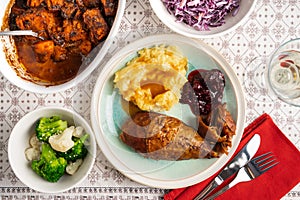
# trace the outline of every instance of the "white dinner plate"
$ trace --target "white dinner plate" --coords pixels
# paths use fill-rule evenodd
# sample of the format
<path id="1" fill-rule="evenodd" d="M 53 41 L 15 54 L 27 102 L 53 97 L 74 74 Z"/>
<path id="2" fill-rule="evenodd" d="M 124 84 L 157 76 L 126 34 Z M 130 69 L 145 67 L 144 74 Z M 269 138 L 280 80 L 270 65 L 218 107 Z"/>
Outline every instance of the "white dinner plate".
<path id="1" fill-rule="evenodd" d="M 239 81 L 233 69 L 219 53 L 209 46 L 198 40 L 174 34 L 166 34 L 162 35 L 150 36 L 131 43 L 117 53 L 107 62 L 100 74 L 95 86 L 92 98 L 91 109 L 91 120 L 98 145 L 106 157 L 116 169 L 131 179 L 146 185 L 159 188 L 166 188 L 170 189 L 175 188 L 185 187 L 207 179 L 216 172 L 221 169 L 234 153 L 241 139 L 244 127 L 245 109 L 244 94 Z M 144 158 L 126 145 L 119 139 L 120 129 L 123 122 L 129 117 L 122 107 L 121 102 L 121 98 L 118 92 L 114 87 L 113 82 L 115 72 L 125 66 L 126 62 L 130 60 L 137 55 L 138 50 L 160 44 L 177 46 L 184 55 L 188 58 L 189 66 L 189 71 L 196 68 L 209 69 L 219 69 L 225 74 L 226 84 L 224 92 L 223 102 L 227 102 L 227 108 L 232 114 L 237 126 L 236 133 L 233 139 L 232 146 L 229 151 L 228 155 L 223 155 L 219 158 L 209 159 L 196 159 L 181 161 L 175 161 L 155 160 Z M 195 117 L 191 112 L 189 106 L 178 103 L 169 111 L 165 112 L 165 114 L 179 118 L 187 124 L 194 127 Z"/>

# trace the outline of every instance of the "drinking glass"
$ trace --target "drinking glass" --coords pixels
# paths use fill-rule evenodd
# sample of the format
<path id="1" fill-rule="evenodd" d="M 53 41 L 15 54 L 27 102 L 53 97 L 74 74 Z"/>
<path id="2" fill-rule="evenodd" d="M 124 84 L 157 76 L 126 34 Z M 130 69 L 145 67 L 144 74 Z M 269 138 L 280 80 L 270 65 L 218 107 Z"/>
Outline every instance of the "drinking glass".
<path id="1" fill-rule="evenodd" d="M 246 74 L 245 85 L 247 91 L 254 94 L 259 90 L 262 95 L 267 95 L 273 100 L 275 96 L 283 101 L 292 105 L 300 106 L 300 38 L 296 38 L 288 41 L 280 45 L 265 61 L 261 58 L 257 58 L 252 61 L 246 70 Z"/>

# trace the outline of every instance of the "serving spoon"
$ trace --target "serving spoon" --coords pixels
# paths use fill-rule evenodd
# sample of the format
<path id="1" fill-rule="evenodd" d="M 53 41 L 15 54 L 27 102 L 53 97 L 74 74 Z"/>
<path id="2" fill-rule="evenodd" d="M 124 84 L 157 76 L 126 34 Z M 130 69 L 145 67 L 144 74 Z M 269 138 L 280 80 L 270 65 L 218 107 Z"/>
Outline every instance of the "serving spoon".
<path id="1" fill-rule="evenodd" d="M 20 36 L 24 35 L 37 37 L 38 38 L 42 40 L 44 40 L 44 38 L 43 37 L 38 35 L 38 33 L 34 32 L 31 30 L 15 30 L 13 31 L 0 31 L 0 36 Z"/>

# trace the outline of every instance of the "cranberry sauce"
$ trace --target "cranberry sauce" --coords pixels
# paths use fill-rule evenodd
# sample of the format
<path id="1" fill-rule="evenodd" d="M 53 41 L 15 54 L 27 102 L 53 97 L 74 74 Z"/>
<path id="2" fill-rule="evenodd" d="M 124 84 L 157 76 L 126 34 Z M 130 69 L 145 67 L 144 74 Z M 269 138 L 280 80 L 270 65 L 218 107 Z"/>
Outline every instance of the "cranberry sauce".
<path id="1" fill-rule="evenodd" d="M 220 70 L 216 69 L 209 70 L 199 69 L 200 70 L 195 70 L 189 73 L 188 80 L 183 87 L 181 96 L 180 103 L 187 104 L 189 105 L 192 111 L 196 115 L 205 115 L 209 114 L 212 108 L 222 103 L 223 93 L 225 85 L 225 81 L 224 74 Z"/>

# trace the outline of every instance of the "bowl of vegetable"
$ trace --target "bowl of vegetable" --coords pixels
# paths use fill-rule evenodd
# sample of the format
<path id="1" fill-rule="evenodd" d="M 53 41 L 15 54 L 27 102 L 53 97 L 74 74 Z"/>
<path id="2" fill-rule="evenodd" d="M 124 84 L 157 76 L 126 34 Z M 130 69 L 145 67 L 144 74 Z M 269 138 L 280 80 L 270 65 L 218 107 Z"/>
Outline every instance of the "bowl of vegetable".
<path id="1" fill-rule="evenodd" d="M 35 110 L 25 115 L 14 127 L 11 133 L 8 144 L 8 154 L 9 162 L 15 174 L 25 185 L 37 191 L 47 193 L 56 193 L 65 191 L 70 189 L 84 180 L 93 166 L 96 155 L 96 145 L 94 135 L 92 129 L 85 119 L 75 112 L 68 109 L 56 107 L 47 107 Z"/>
<path id="2" fill-rule="evenodd" d="M 253 11 L 256 4 L 257 0 L 250 0 L 246 1 L 238 0 L 229 0 L 209 1 L 179 0 L 158 0 L 156 1 L 150 1 L 151 6 L 160 20 L 172 30 L 178 33 L 189 37 L 198 38 L 207 38 L 225 34 L 231 31 L 243 23 Z"/>

